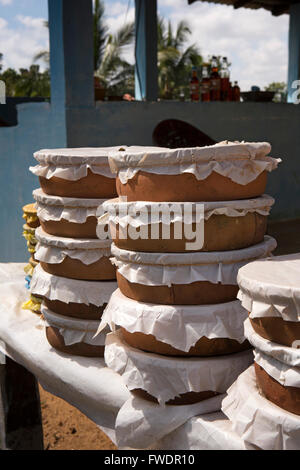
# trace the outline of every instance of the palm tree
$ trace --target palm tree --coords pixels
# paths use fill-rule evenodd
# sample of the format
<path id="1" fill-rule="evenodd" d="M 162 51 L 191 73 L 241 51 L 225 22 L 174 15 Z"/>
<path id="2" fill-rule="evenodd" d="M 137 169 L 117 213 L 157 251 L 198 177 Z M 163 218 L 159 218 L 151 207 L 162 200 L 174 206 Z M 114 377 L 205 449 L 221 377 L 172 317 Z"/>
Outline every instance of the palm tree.
<path id="1" fill-rule="evenodd" d="M 33 63 L 37 62 L 41 60 L 46 64 L 47 68 L 49 68 L 50 62 L 50 54 L 49 50 L 42 50 L 36 54 L 33 58 Z M 46 28 L 49 28 L 49 22 L 45 20 L 43 23 Z"/>
<path id="2" fill-rule="evenodd" d="M 196 45 L 192 45 L 185 47 L 191 32 L 188 24 L 183 20 L 179 22 L 175 32 L 170 21 L 166 24 L 163 18 L 158 18 L 158 60 L 160 97 L 166 99 L 173 99 L 179 96 L 180 88 L 188 88 L 188 81 L 192 67 L 199 67 L 202 63 L 202 58 Z"/>
<path id="3" fill-rule="evenodd" d="M 2 69 L 2 65 L 3 55 L 4 54 L 0 53 L 0 72 Z"/>
<path id="4" fill-rule="evenodd" d="M 103 85 L 107 88 L 113 91 L 119 90 L 120 93 L 131 91 L 134 87 L 134 65 L 130 64 L 122 58 L 122 54 L 125 47 L 131 45 L 134 39 L 134 22 L 123 25 L 115 34 L 109 34 L 106 39 L 105 48 L 100 65 L 96 72 L 96 76 L 100 79 Z"/>
<path id="5" fill-rule="evenodd" d="M 108 29 L 104 22 L 104 15 L 105 11 L 104 4 L 101 0 L 95 0 L 94 13 L 94 71 L 98 70 L 105 52 L 105 45 L 107 37 Z"/>

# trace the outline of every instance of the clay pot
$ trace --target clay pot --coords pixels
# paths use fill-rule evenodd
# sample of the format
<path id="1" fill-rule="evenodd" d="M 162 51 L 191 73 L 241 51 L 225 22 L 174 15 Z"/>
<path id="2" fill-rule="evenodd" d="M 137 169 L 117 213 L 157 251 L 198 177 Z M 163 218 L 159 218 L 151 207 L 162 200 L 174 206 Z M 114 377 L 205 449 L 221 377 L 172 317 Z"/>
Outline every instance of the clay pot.
<path id="1" fill-rule="evenodd" d="M 215 396 L 220 395 L 216 392 L 210 391 L 203 391 L 201 392 L 190 392 L 180 395 L 174 399 L 168 401 L 165 405 L 187 405 L 197 403 L 206 400 Z M 144 390 L 142 389 L 136 389 L 131 392 L 138 397 L 146 400 L 151 402 L 158 403 L 157 399 Z"/>
<path id="2" fill-rule="evenodd" d="M 92 198 L 99 198 L 108 199 L 116 196 L 116 183 L 115 178 L 110 178 L 99 174 L 95 174 L 88 170 L 87 176 L 79 180 L 75 181 L 54 177 L 47 179 L 44 177 L 39 177 L 40 184 L 42 189 L 46 194 L 51 195 L 65 197 Z"/>
<path id="3" fill-rule="evenodd" d="M 204 224 L 204 244 L 202 249 L 190 250 L 188 251 L 223 251 L 241 249 L 262 242 L 267 228 L 267 217 L 254 212 L 249 213 L 242 217 L 230 217 L 223 215 L 212 215 Z M 112 240 L 119 248 L 133 251 L 150 252 L 186 252 L 186 244 L 192 242 L 184 237 L 184 226 L 182 223 L 182 239 L 174 239 L 174 223 L 170 223 L 170 239 L 163 239 L 163 227 L 161 223 L 159 225 L 159 238 L 155 239 L 151 238 L 151 225 L 148 226 L 148 239 L 132 239 L 128 237 L 120 237 L 120 226 L 112 227 L 111 233 L 116 235 Z M 195 232 L 196 228 L 196 223 L 192 223 L 192 231 Z"/>
<path id="4" fill-rule="evenodd" d="M 203 337 L 197 341 L 197 343 L 187 352 L 181 351 L 164 342 L 157 340 L 154 335 L 149 335 L 139 332 L 130 333 L 126 329 L 121 328 L 122 335 L 126 343 L 137 349 L 158 354 L 170 356 L 183 356 L 187 357 L 200 356 L 214 356 L 223 355 L 241 352 L 251 347 L 247 340 L 242 343 L 242 344 L 235 340 L 227 338 L 216 338 L 210 339 Z"/>
<path id="5" fill-rule="evenodd" d="M 79 260 L 71 258 L 66 256 L 63 262 L 59 264 L 53 264 L 42 262 L 40 263 L 44 271 L 50 274 L 57 276 L 64 277 L 72 279 L 98 281 L 113 280 L 116 278 L 116 269 L 111 263 L 109 257 L 102 257 L 96 262 L 89 265 L 86 265 Z"/>
<path id="6" fill-rule="evenodd" d="M 51 235 L 70 238 L 86 238 L 97 239 L 96 231 L 97 223 L 97 218 L 92 216 L 87 218 L 86 222 L 81 224 L 77 223 L 70 222 L 66 220 L 62 219 L 59 221 L 47 220 L 49 221 L 41 221 L 41 226 L 45 232 Z"/>
<path id="7" fill-rule="evenodd" d="M 101 320 L 101 316 L 107 304 L 98 307 L 94 305 L 90 304 L 88 305 L 80 303 L 67 303 L 57 300 L 50 300 L 44 297 L 43 301 L 46 306 L 49 310 L 61 315 L 80 319 L 93 320 Z"/>
<path id="8" fill-rule="evenodd" d="M 287 411 L 295 414 L 300 416 L 300 388 L 294 387 L 286 387 L 282 385 L 278 382 L 272 377 L 260 366 L 255 362 L 254 363 L 255 370 L 258 386 L 265 397 L 270 401 L 281 408 Z"/>
<path id="9" fill-rule="evenodd" d="M 245 185 L 241 185 L 217 173 L 213 172 L 205 179 L 200 181 L 191 173 L 184 173 L 177 175 L 158 174 L 140 171 L 124 185 L 117 176 L 116 183 L 117 192 L 119 196 L 126 196 L 128 201 L 155 201 L 159 202 L 166 201 L 188 202 L 209 201 L 224 201 L 254 198 L 262 195 L 265 191 L 267 180 L 267 171 L 262 172 L 256 179 Z"/>
<path id="10" fill-rule="evenodd" d="M 124 295 L 134 300 L 150 303 L 170 305 L 199 305 L 221 303 L 235 300 L 238 292 L 238 285 L 224 285 L 220 283 L 214 284 L 207 281 L 201 281 L 183 285 L 177 284 L 170 287 L 166 286 L 152 286 L 134 283 L 130 282 L 117 271 L 117 280 L 119 288 Z"/>
<path id="11" fill-rule="evenodd" d="M 70 355 L 90 357 L 104 357 L 104 346 L 95 346 L 84 343 L 79 343 L 67 346 L 65 344 L 63 336 L 60 334 L 58 329 L 53 327 L 46 327 L 46 336 L 49 343 L 53 348 L 59 351 Z"/>
<path id="12" fill-rule="evenodd" d="M 286 321 L 279 317 L 263 317 L 261 318 L 250 318 L 251 323 L 253 328 L 257 334 L 264 338 L 274 342 L 280 344 L 291 347 L 294 341 L 300 340 L 300 322 L 296 322 Z"/>

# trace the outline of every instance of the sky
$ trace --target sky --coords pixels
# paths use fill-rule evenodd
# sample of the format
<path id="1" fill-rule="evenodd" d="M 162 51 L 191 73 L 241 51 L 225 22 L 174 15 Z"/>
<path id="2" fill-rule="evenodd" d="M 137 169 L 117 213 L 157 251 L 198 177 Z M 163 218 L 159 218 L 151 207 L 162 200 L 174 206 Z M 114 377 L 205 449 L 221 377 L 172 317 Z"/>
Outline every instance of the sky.
<path id="1" fill-rule="evenodd" d="M 253 10 L 242 8 L 235 10 L 231 6 L 211 4 L 204 2 L 197 2 L 188 7 L 187 0 L 158 0 L 159 14 L 167 20 L 171 20 L 174 27 L 182 18 L 187 21 L 192 31 L 189 43 L 197 45 L 205 60 L 210 55 L 227 56 L 231 64 L 231 81 L 237 80 L 244 91 L 248 90 L 254 85 L 263 87 L 274 81 L 287 81 L 288 31 L 289 15 L 274 17 L 268 12 L 262 9 L 258 10 Z M 43 23 L 48 18 L 47 0 L 0 0 L 0 51 L 4 56 L 3 64 L 5 68 L 11 67 L 16 69 L 29 66 L 35 54 L 49 47 L 48 32 Z M 105 0 L 106 20 L 111 32 L 115 31 L 126 22 L 134 19 L 134 0 Z M 133 49 L 125 51 L 125 57 L 133 63 Z"/>

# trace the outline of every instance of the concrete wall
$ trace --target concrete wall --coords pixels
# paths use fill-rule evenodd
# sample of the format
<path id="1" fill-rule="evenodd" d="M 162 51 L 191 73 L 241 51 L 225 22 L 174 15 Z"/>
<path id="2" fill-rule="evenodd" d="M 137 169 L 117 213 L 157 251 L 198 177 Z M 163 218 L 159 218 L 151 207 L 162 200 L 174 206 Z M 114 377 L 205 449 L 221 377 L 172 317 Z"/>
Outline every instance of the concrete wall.
<path id="1" fill-rule="evenodd" d="M 51 108 L 48 103 L 39 103 L 37 104 L 23 104 L 18 106 L 18 117 L 19 125 L 15 127 L 0 128 L 0 199 L 1 211 L 0 234 L 0 262 L 22 262 L 28 259 L 25 240 L 22 236 L 22 227 L 25 222 L 22 218 L 22 206 L 32 202 L 32 191 L 39 186 L 37 178 L 28 171 L 29 166 L 34 164 L 33 153 L 36 149 L 59 146 L 66 147 L 65 131 L 58 117 L 52 115 Z"/>
<path id="2" fill-rule="evenodd" d="M 65 131 L 64 116 L 52 113 L 50 105 L 46 103 L 32 104 L 25 104 L 18 106 L 18 127 L 0 128 L 0 160 L 1 164 L 0 181 L 1 220 L 0 235 L 0 262 L 25 261 L 28 257 L 25 241 L 22 236 L 22 206 L 32 201 L 31 191 L 38 186 L 38 180 L 28 170 L 28 166 L 36 164 L 31 154 L 38 149 L 53 147 L 131 145 L 152 145 L 152 131 L 160 121 L 170 118 L 177 118 L 191 123 L 217 141 L 228 139 L 233 140 L 268 141 L 273 145 L 272 155 L 283 159 L 278 169 L 270 175 L 267 192 L 276 198 L 276 204 L 272 212 L 272 218 L 283 219 L 300 217 L 300 162 L 298 154 L 300 147 L 300 107 L 291 104 L 255 103 L 190 103 L 168 102 L 153 103 L 139 102 L 130 103 L 124 102 L 109 103 L 103 102 L 92 108 L 77 108 L 67 109 L 66 119 L 69 129 Z"/>

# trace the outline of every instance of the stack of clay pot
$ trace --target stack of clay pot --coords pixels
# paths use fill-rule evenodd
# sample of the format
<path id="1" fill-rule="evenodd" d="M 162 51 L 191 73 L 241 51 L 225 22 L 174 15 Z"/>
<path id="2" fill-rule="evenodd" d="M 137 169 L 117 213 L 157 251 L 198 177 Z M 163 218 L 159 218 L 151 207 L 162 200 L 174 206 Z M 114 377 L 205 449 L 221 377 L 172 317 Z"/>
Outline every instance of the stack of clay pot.
<path id="1" fill-rule="evenodd" d="M 25 279 L 26 283 L 26 287 L 29 291 L 33 272 L 38 263 L 35 259 L 35 254 L 37 241 L 35 235 L 36 230 L 40 224 L 39 219 L 37 215 L 37 211 L 34 203 L 30 203 L 23 207 L 23 219 L 25 219 L 25 223 L 23 226 L 23 237 L 25 238 L 27 245 L 27 249 L 30 255 L 28 263 L 24 269 L 26 275 Z M 30 294 L 30 298 L 22 304 L 22 309 L 31 311 L 35 313 L 40 314 L 41 299 Z"/>
<path id="2" fill-rule="evenodd" d="M 223 408 L 228 417 L 232 420 L 234 427 L 244 439 L 263 449 L 300 449 L 300 288 L 300 253 L 291 255 L 274 257 L 266 260 L 255 261 L 242 268 L 238 274 L 238 282 L 240 289 L 238 296 L 244 307 L 249 313 L 249 317 L 245 322 L 245 335 L 254 348 L 254 365 L 249 368 L 228 391 L 228 396 L 223 403 Z"/>
<path id="3" fill-rule="evenodd" d="M 115 268 L 110 262 L 111 252 L 111 241 L 107 225 L 107 239 L 99 240 L 96 233 L 97 217 L 102 214 L 104 201 L 116 195 L 114 175 L 110 171 L 108 161 L 108 149 L 98 148 L 81 148 L 79 149 L 64 149 L 42 150 L 33 155 L 39 164 L 29 169 L 39 177 L 41 187 L 33 192 L 34 197 L 41 226 L 37 229 L 35 234 L 37 241 L 35 259 L 40 262 L 35 270 L 31 283 L 31 293 L 43 299 L 41 310 L 45 322 L 47 339 L 51 346 L 62 352 L 74 355 L 103 357 L 106 332 L 94 339 L 103 310 L 116 287 Z"/>
<path id="4" fill-rule="evenodd" d="M 237 271 L 252 260 L 269 256 L 276 246 L 276 240 L 265 235 L 268 214 L 274 201 L 271 197 L 264 195 L 268 173 L 277 167 L 278 160 L 269 157 L 270 145 L 266 143 L 236 143 L 224 142 L 217 145 L 200 148 L 176 149 L 137 147 L 124 148 L 111 153 L 109 160 L 112 171 L 116 173 L 118 199 L 105 202 L 104 208 L 108 215 L 100 218 L 101 225 L 108 217 L 113 241 L 112 250 L 113 262 L 117 267 L 118 290 L 113 294 L 104 314 L 100 329 L 108 324 L 114 332 L 107 336 L 105 358 L 107 365 L 121 374 L 128 388 L 140 397 L 157 402 L 177 405 L 195 403 L 223 393 L 253 361 L 249 343 L 244 336 L 243 323 L 248 314 L 236 298 L 238 292 Z M 190 233 L 200 232 L 203 227 L 204 244 L 191 243 Z"/>

